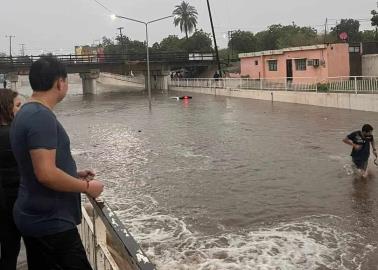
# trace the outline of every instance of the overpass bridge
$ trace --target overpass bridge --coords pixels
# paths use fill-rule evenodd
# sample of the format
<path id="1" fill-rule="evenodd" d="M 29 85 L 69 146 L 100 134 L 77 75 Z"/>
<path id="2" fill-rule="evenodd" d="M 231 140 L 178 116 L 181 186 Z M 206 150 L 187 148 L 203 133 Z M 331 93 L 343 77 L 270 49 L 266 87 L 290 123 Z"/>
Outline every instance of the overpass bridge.
<path id="1" fill-rule="evenodd" d="M 139 53 L 127 54 L 99 54 L 77 55 L 53 55 L 58 59 L 66 66 L 68 73 L 79 73 L 82 79 L 84 93 L 94 93 L 96 88 L 96 80 L 101 72 L 109 72 L 122 74 L 126 70 L 131 70 L 142 73 L 147 77 L 147 60 L 146 54 Z M 178 68 L 199 67 L 208 67 L 216 62 L 213 53 L 200 53 L 194 52 L 190 53 L 184 52 L 163 52 L 155 53 L 151 52 L 149 59 L 151 75 L 156 82 L 154 85 L 160 89 L 167 89 L 170 71 Z M 4 57 L 0 57 L 0 73 L 7 74 L 7 78 L 11 83 L 11 87 L 15 90 L 18 79 L 18 75 L 27 75 L 32 64 L 43 56 L 42 55 L 32 56 Z"/>

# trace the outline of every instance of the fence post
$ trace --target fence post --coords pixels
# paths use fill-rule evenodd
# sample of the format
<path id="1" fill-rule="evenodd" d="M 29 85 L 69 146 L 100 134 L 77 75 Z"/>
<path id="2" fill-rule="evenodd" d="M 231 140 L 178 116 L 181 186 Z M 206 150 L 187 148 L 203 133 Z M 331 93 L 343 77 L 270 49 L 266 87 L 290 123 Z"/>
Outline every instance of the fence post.
<path id="1" fill-rule="evenodd" d="M 260 90 L 263 90 L 263 78 L 260 78 Z"/>
<path id="2" fill-rule="evenodd" d="M 287 78 L 283 79 L 285 80 L 284 84 L 285 82 L 285 91 L 288 91 L 288 79 Z"/>
<path id="3" fill-rule="evenodd" d="M 315 81 L 315 86 L 316 94 L 318 91 L 318 84 L 316 79 Z"/>
<path id="4" fill-rule="evenodd" d="M 358 92 L 357 79 L 356 75 L 354 78 L 355 93 L 356 95 Z"/>

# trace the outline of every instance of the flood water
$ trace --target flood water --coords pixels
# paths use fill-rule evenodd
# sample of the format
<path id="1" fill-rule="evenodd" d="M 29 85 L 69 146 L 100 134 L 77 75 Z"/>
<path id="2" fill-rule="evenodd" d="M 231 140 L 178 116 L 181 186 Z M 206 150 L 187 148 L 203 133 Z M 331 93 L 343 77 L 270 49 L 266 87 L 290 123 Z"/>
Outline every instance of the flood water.
<path id="1" fill-rule="evenodd" d="M 110 86 L 100 85 L 98 95 L 87 97 L 80 95 L 80 84 L 71 84 L 72 92 L 56 109 L 58 117 L 70 135 L 73 153 L 80 168 L 93 168 L 106 184 L 104 196 L 159 269 L 165 270 L 266 269 L 375 269 L 378 264 L 377 183 L 378 168 L 370 161 L 371 177 L 367 180 L 354 180 L 350 165 L 350 147 L 340 141 L 350 132 L 359 129 L 366 122 L 378 128 L 378 114 L 355 111 L 196 94 L 188 101 L 179 101 L 168 98 L 183 93 L 153 94 L 153 111 L 149 111 L 145 94 L 131 93 Z M 21 91 L 30 93 L 25 85 Z"/>

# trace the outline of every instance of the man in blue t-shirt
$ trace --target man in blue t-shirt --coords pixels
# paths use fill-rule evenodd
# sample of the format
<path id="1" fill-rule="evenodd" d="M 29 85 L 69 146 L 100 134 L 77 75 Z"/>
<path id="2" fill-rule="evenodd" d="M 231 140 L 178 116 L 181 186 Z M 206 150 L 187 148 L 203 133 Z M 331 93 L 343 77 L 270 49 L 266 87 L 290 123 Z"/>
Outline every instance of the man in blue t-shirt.
<path id="1" fill-rule="evenodd" d="M 365 124 L 362 128 L 362 130 L 353 132 L 346 137 L 343 141 L 345 143 L 352 146 L 352 153 L 351 151 L 352 160 L 356 167 L 359 171 L 362 177 L 366 178 L 368 174 L 367 170 L 369 155 L 370 157 L 370 143 L 373 149 L 373 153 L 377 159 L 377 152 L 375 146 L 374 138 L 372 134 L 373 128 L 370 124 Z"/>
<path id="2" fill-rule="evenodd" d="M 10 135 L 12 148 L 19 167 L 21 178 L 18 197 L 14 207 L 14 218 L 17 226 L 23 236 L 27 252 L 28 270 L 66 269 L 91 269 L 76 227 L 81 221 L 81 206 L 80 193 L 85 193 L 94 198 L 98 197 L 103 191 L 103 184 L 96 180 L 89 181 L 95 175 L 89 170 L 77 172 L 76 164 L 71 154 L 69 137 L 52 110 L 59 102 L 63 100 L 68 90 L 67 72 L 64 66 L 54 57 L 43 57 L 32 64 L 29 74 L 29 79 L 33 92 L 31 100 L 22 107 L 12 123 Z"/>

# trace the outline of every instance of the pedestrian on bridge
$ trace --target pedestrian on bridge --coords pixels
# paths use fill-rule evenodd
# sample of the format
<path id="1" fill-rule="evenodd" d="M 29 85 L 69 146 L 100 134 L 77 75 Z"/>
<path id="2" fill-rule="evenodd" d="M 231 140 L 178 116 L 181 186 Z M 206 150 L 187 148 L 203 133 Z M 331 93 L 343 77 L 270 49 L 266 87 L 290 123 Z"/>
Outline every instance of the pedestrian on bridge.
<path id="1" fill-rule="evenodd" d="M 16 92 L 9 89 L 0 89 L 0 246 L 1 250 L 0 259 L 0 270 L 16 270 L 17 260 L 19 254 L 20 248 L 21 235 L 14 222 L 13 215 L 13 207 L 16 200 L 19 186 L 20 178 L 16 161 L 11 149 L 11 145 L 9 137 L 10 126 L 15 114 L 19 109 L 21 105 L 21 100 Z"/>
<path id="2" fill-rule="evenodd" d="M 7 87 L 7 82 L 5 78 L 4 77 L 3 84 L 4 89 L 8 88 Z"/>
<path id="3" fill-rule="evenodd" d="M 55 57 L 46 56 L 33 63 L 29 73 L 29 79 L 33 92 L 30 102 L 22 106 L 12 123 L 11 132 L 11 145 L 22 175 L 18 196 L 14 208 L 14 220 L 23 237 L 27 253 L 28 270 L 55 269 L 75 269 L 90 270 L 91 268 L 76 226 L 81 223 L 81 193 L 85 193 L 89 196 L 95 198 L 103 192 L 103 185 L 100 181 L 92 180 L 95 174 L 89 170 L 78 172 L 70 148 L 70 140 L 65 130 L 53 112 L 53 108 L 64 99 L 68 90 L 67 70 Z"/>

